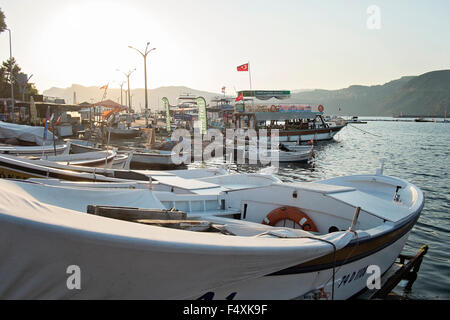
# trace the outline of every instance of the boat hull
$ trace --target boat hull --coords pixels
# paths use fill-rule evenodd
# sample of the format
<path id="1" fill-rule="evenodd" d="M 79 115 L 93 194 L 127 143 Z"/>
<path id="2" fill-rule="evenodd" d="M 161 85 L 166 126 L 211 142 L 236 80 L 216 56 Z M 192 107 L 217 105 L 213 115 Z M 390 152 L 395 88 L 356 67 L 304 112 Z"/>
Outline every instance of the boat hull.
<path id="1" fill-rule="evenodd" d="M 282 300 L 305 299 L 305 295 L 311 292 L 318 291 L 323 288 L 325 293 L 323 299 L 332 299 L 332 286 L 333 268 L 328 268 L 310 272 L 301 270 L 289 272 L 289 271 L 280 272 L 255 279 L 248 280 L 235 285 L 225 286 L 221 288 L 206 292 L 198 296 L 192 296 L 191 299 L 206 299 L 225 300 L 233 293 L 233 299 L 238 300 Z M 349 262 L 342 265 L 336 268 L 335 279 L 334 300 L 345 300 L 357 295 L 368 289 L 367 286 L 368 279 L 371 274 L 368 270 L 368 266 L 379 266 L 381 275 L 388 270 L 401 252 L 409 236 L 409 232 L 378 251 L 367 256 L 353 261 L 349 258 Z"/>
<path id="2" fill-rule="evenodd" d="M 109 178 L 99 174 L 94 174 L 82 172 L 76 172 L 69 170 L 59 169 L 31 163 L 23 159 L 14 157 L 2 156 L 0 154 L 0 178 L 13 179 L 45 178 L 53 178 L 71 181 L 116 181 L 119 179 Z"/>
<path id="3" fill-rule="evenodd" d="M 208 234 L 193 234 L 187 231 L 176 231 L 89 215 L 76 211 L 60 208 L 56 210 L 44 205 L 37 206 L 27 212 L 22 211 L 17 215 L 2 198 L 0 209 L 0 255 L 2 262 L 0 269 L 0 298 L 5 299 L 187 299 L 208 289 L 254 277 L 261 277 L 293 264 L 297 261 L 307 261 L 331 251 L 329 246 L 318 243 L 319 247 L 308 240 L 294 239 L 297 245 L 288 246 L 281 240 L 275 240 L 276 245 L 267 247 L 267 243 L 274 244 L 273 239 L 246 238 L 246 243 L 242 243 L 243 239 L 233 237 L 224 239 Z M 77 267 L 79 271 L 79 287 L 74 290 L 72 275 Z M 35 204 L 33 198 L 28 198 L 20 204 L 27 206 Z M 13 193 L 8 192 L 7 199 L 16 199 Z M 144 197 L 147 190 L 141 190 Z"/>
<path id="4" fill-rule="evenodd" d="M 329 299 L 348 299 L 364 290 L 369 276 L 368 267 L 374 265 L 378 266 L 383 274 L 392 265 L 406 242 L 408 234 L 402 236 L 380 250 L 365 257 L 341 265 L 336 267 L 334 297 L 331 292 L 332 268 L 307 272 L 282 270 L 246 280 L 244 274 L 246 269 L 231 266 L 228 259 L 232 258 L 233 262 L 247 264 L 254 259 L 259 261 L 276 258 L 264 256 L 263 252 L 253 252 L 248 259 L 240 254 L 219 254 L 181 250 L 169 252 L 149 243 L 130 241 L 117 237 L 81 231 L 68 230 L 54 230 L 44 225 L 30 225 L 25 222 L 0 215 L 0 226 L 4 231 L 0 236 L 0 256 L 3 262 L 0 268 L 0 298 L 5 299 L 196 299 L 275 300 L 300 299 L 309 292 L 324 288 L 325 296 Z M 70 266 L 78 266 L 81 271 L 80 290 L 70 290 L 67 286 L 71 275 L 68 271 Z M 243 274 L 243 281 L 231 281 L 239 272 Z M 122 261 L 133 261 L 133 268 L 125 268 Z M 14 248 L 7 244 L 14 239 Z M 32 278 L 33 286 L 27 285 Z M 35 263 L 38 256 L 41 264 Z M 34 244 L 31 252 L 29 243 Z M 183 265 L 183 272 L 178 268 Z"/>
<path id="5" fill-rule="evenodd" d="M 132 169 L 168 169 L 180 167 L 180 166 L 173 163 L 170 151 L 167 153 L 151 153 L 135 152 L 132 156 L 130 167 Z"/>
<path id="6" fill-rule="evenodd" d="M 67 145 L 58 145 L 55 147 L 52 145 L 48 145 L 44 146 L 0 146 L 0 154 L 5 154 L 21 156 L 34 156 L 38 157 L 43 155 L 55 155 L 55 149 L 56 151 L 56 155 L 62 154 L 66 151 Z"/>
<path id="7" fill-rule="evenodd" d="M 132 138 L 139 137 L 141 134 L 140 130 L 136 129 L 116 129 L 112 128 L 110 131 L 110 138 L 116 140 L 124 139 L 128 139 Z"/>
<path id="8" fill-rule="evenodd" d="M 335 126 L 330 128 L 322 129 L 309 130 L 287 131 L 279 131 L 279 139 L 280 143 L 287 142 L 291 142 L 296 141 L 301 142 L 313 140 L 316 141 L 322 141 L 331 140 L 341 129 L 346 126 Z"/>

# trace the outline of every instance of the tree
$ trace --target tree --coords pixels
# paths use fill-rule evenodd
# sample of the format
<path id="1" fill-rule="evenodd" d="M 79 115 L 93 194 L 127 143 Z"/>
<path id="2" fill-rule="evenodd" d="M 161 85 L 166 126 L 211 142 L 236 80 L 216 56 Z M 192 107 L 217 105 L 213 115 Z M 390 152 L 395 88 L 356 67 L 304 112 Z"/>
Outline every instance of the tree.
<path id="1" fill-rule="evenodd" d="M 5 20 L 5 16 L 0 7 L 0 33 L 1 33 L 6 30 L 7 26 Z"/>
<path id="2" fill-rule="evenodd" d="M 20 100 L 22 99 L 22 90 L 24 89 L 28 95 L 37 95 L 38 92 L 33 83 L 26 83 L 25 88 L 21 88 L 19 83 L 14 79 L 18 79 L 19 75 L 25 75 L 21 70 L 20 66 L 16 62 L 14 58 L 5 61 L 0 68 L 0 97 L 9 98 L 10 96 L 10 89 L 11 63 L 12 65 L 12 76 L 14 88 L 14 98 Z"/>

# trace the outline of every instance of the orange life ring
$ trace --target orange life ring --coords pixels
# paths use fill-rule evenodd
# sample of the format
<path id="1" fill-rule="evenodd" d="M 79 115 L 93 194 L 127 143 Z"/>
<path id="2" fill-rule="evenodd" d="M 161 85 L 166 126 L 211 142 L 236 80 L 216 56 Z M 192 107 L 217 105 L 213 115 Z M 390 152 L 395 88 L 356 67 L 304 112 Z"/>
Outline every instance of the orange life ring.
<path id="1" fill-rule="evenodd" d="M 274 105 L 273 104 L 270 108 L 270 111 L 273 112 L 277 112 L 278 111 L 278 107 Z"/>
<path id="2" fill-rule="evenodd" d="M 325 111 L 324 110 L 324 109 L 323 105 L 319 105 L 318 107 L 318 111 L 321 112 Z"/>
<path id="3" fill-rule="evenodd" d="M 318 232 L 318 230 L 316 226 L 310 217 L 299 209 L 295 207 L 285 206 L 286 207 L 281 207 L 274 210 L 270 212 L 262 222 L 262 224 L 273 226 L 278 222 L 282 220 L 289 220 L 293 221 L 302 227 L 303 230 L 307 231 Z"/>

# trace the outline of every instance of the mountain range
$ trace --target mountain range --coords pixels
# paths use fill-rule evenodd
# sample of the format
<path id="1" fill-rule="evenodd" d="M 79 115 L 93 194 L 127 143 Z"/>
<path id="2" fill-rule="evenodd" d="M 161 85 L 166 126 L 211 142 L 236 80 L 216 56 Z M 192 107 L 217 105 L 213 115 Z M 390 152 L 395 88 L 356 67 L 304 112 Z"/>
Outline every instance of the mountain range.
<path id="1" fill-rule="evenodd" d="M 415 115 L 430 116 L 443 115 L 446 110 L 450 111 L 450 70 L 440 70 L 430 72 L 417 76 L 407 76 L 379 85 L 370 86 L 354 85 L 344 89 L 334 90 L 315 89 L 311 90 L 291 90 L 291 97 L 283 102 L 322 104 L 325 108 L 325 114 L 332 114 L 371 116 Z M 148 90 L 149 104 L 150 109 L 161 109 L 161 97 L 168 97 L 170 104 L 176 105 L 178 96 L 186 94 L 202 96 L 210 103 L 211 99 L 222 94 L 203 91 L 181 86 L 170 86 Z M 74 103 L 74 91 L 76 94 L 76 102 L 96 102 L 102 99 L 103 91 L 96 87 L 87 87 L 75 84 L 68 88 L 51 88 L 42 93 L 47 96 L 64 98 L 67 103 Z M 132 96 L 131 100 L 134 108 L 139 110 L 144 108 L 144 89 L 131 90 Z M 119 102 L 121 94 L 120 89 L 108 89 L 106 98 Z M 126 105 L 125 91 L 123 91 L 122 103 Z"/>

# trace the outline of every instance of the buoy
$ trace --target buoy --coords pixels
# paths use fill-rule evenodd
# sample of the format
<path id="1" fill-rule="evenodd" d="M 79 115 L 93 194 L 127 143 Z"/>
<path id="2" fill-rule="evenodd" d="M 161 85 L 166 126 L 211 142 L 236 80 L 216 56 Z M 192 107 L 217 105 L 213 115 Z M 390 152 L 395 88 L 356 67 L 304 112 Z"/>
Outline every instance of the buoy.
<path id="1" fill-rule="evenodd" d="M 262 224 L 274 226 L 280 221 L 285 220 L 289 220 L 294 222 L 298 224 L 303 230 L 307 231 L 318 232 L 318 230 L 316 226 L 310 217 L 306 213 L 302 212 L 299 208 L 287 206 L 281 207 L 270 212 L 262 222 Z"/>

